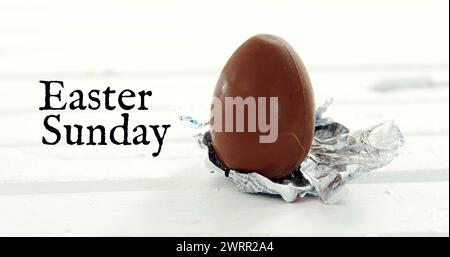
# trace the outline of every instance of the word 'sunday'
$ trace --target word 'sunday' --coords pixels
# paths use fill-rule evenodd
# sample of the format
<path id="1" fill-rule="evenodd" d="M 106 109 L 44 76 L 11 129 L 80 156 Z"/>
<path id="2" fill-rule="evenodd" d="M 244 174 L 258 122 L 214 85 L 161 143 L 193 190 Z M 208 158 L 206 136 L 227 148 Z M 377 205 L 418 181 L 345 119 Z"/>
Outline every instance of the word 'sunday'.
<path id="1" fill-rule="evenodd" d="M 143 90 L 137 93 L 129 89 L 124 89 L 116 95 L 116 91 L 108 87 L 103 91 L 95 89 L 90 90 L 86 95 L 80 90 L 74 90 L 69 95 L 69 102 L 62 99 L 62 91 L 65 84 L 61 81 L 39 81 L 45 88 L 44 106 L 40 107 L 39 110 L 44 111 L 84 110 L 88 109 L 93 110 L 101 109 L 103 104 L 104 109 L 111 111 L 119 108 L 128 111 L 134 109 L 137 105 L 139 110 L 148 110 L 145 100 L 152 95 L 151 91 Z M 42 143 L 48 145 L 55 145 L 61 142 L 63 130 L 67 136 L 65 137 L 67 145 L 107 145 L 107 129 L 102 125 L 88 126 L 84 129 L 82 125 L 76 124 L 59 126 L 61 119 L 61 114 L 50 114 L 45 117 L 43 123 L 46 130 L 53 135 L 50 137 L 42 136 Z M 112 144 L 119 145 L 146 145 L 150 144 L 151 133 L 158 144 L 158 149 L 151 155 L 156 157 L 160 154 L 167 131 L 171 124 L 157 125 L 138 125 L 133 128 L 131 133 L 129 130 L 129 123 L 130 117 L 129 113 L 121 113 L 122 123 L 109 129 L 109 140 Z M 116 97 L 118 106 L 113 105 L 110 97 Z M 130 133 L 134 136 L 129 137 Z"/>

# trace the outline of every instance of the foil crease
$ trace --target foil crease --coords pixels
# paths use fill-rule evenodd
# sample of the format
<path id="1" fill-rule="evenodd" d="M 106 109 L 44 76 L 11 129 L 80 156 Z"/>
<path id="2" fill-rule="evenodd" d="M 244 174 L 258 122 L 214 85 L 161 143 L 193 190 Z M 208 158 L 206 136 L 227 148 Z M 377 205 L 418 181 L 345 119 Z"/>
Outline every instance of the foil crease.
<path id="1" fill-rule="evenodd" d="M 315 136 L 309 154 L 298 169 L 284 179 L 273 181 L 257 173 L 241 173 L 231 170 L 222 169 L 216 166 L 217 161 L 213 157 L 212 145 L 205 139 L 208 133 L 198 133 L 194 137 L 200 147 L 207 149 L 209 153 L 205 163 L 212 170 L 223 171 L 234 183 L 239 191 L 247 193 L 260 193 L 280 195 L 286 202 L 293 202 L 307 195 L 319 198 L 322 202 L 331 204 L 339 201 L 349 192 L 345 186 L 347 182 L 367 173 L 380 168 L 388 164 L 398 156 L 398 150 L 405 142 L 403 135 L 394 121 L 388 121 L 362 129 L 351 132 L 348 128 L 329 117 L 322 116 L 332 103 L 332 99 L 317 108 L 316 115 Z M 193 128 L 199 129 L 208 127 L 209 123 L 201 123 L 188 116 L 179 116 L 181 120 Z"/>

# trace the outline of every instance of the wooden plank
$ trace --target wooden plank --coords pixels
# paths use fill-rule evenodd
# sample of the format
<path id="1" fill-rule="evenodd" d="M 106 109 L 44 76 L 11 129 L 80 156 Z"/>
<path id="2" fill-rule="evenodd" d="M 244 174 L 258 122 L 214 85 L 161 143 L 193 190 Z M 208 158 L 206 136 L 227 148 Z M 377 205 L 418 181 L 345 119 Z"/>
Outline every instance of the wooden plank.
<path id="1" fill-rule="evenodd" d="M 406 136 L 421 135 L 448 135 L 448 102 L 429 102 L 418 104 L 391 104 L 382 106 L 372 105 L 343 105 L 337 104 L 329 109 L 326 115 L 344 124 L 353 130 L 363 128 L 389 120 L 394 120 Z M 43 119 L 50 114 L 61 114 L 61 122 L 49 121 L 61 131 L 64 125 L 80 124 L 85 126 L 102 124 L 109 129 L 122 123 L 121 111 L 114 111 L 110 112 L 102 111 L 97 112 L 93 111 L 42 112 L 36 111 L 30 112 L 12 112 L 0 114 L 1 120 L 0 146 L 40 145 L 43 135 L 52 136 L 43 126 Z M 172 126 L 168 131 L 168 138 L 185 141 L 190 140 L 190 131 L 186 130 L 184 124 L 179 124 L 178 115 L 190 115 L 203 121 L 209 119 L 209 102 L 201 106 L 184 106 L 180 105 L 164 110 L 140 111 L 130 112 L 130 128 L 140 124 L 148 125 L 171 124 Z"/>
<path id="2" fill-rule="evenodd" d="M 184 107 L 209 105 L 216 81 L 217 81 L 221 69 L 203 74 L 198 74 L 194 71 L 176 74 L 158 75 L 151 71 L 140 75 L 94 76 L 87 74 L 81 74 L 75 77 L 60 75 L 36 75 L 29 77 L 21 76 L 16 80 L 10 80 L 0 77 L 0 96 L 2 100 L 0 104 L 0 111 L 10 110 L 25 111 L 36 111 L 38 107 L 42 105 L 44 97 L 43 85 L 38 80 L 63 80 L 65 87 L 62 91 L 63 99 L 68 100 L 70 92 L 76 89 L 87 91 L 93 89 L 103 90 L 109 86 L 113 89 L 120 90 L 127 88 L 135 90 L 152 90 L 153 96 L 148 99 L 149 105 L 154 108 L 173 108 L 179 105 Z M 333 96 L 339 104 L 385 104 L 389 103 L 396 104 L 428 102 L 448 102 L 448 69 L 424 71 L 407 69 L 392 71 L 384 71 L 370 70 L 362 72 L 352 71 L 337 72 L 316 71 L 312 68 L 310 76 L 313 84 L 316 97 L 318 103 Z M 383 81 L 393 79 L 413 83 L 425 80 L 423 87 L 401 89 L 384 92 L 373 91 L 373 87 Z M 117 103 L 116 99 L 112 98 L 112 102 Z M 431 81 L 427 85 L 426 80 Z"/>
<path id="3" fill-rule="evenodd" d="M 131 146 L 121 147 L 57 146 L 44 146 L 0 147 L 1 164 L 0 171 L 0 181 L 4 182 L 89 181 L 140 178 L 147 178 L 181 176 L 193 176 L 204 177 L 208 171 L 203 164 L 206 154 L 192 141 L 180 142 L 168 140 L 163 146 L 160 156 L 155 158 L 151 156 L 155 146 L 135 147 Z M 400 156 L 387 166 L 360 180 L 368 183 L 381 182 L 387 182 L 434 181 L 447 181 L 449 175 L 448 168 L 449 161 L 448 144 L 449 140 L 448 136 L 436 135 L 414 136 L 407 138 L 407 143 L 401 150 Z"/>
<path id="4" fill-rule="evenodd" d="M 154 236 L 173 235 L 188 236 L 198 235 L 219 236 L 231 235 L 242 236 L 313 236 L 317 235 L 348 236 L 395 236 L 399 235 L 414 236 L 448 236 L 448 202 L 448 182 L 424 183 L 402 183 L 349 185 L 350 193 L 341 204 L 333 205 L 325 205 L 314 199 L 305 199 L 293 204 L 284 203 L 280 198 L 245 194 L 239 192 L 227 181 L 222 178 L 211 178 L 193 183 L 183 183 L 167 184 L 167 188 L 155 182 L 154 187 L 141 191 L 116 192 L 62 193 L 14 195 L 0 195 L 0 202 L 0 235 L 55 235 Z"/>

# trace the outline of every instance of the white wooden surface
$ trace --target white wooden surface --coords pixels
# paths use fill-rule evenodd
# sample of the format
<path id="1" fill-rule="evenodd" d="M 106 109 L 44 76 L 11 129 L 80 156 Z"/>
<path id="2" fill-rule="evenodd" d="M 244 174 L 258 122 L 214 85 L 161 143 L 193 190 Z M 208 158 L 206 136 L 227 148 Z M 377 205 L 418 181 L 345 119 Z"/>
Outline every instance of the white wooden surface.
<path id="1" fill-rule="evenodd" d="M 178 2 L 158 3 L 146 2 L 91 2 L 72 4 L 48 1 L 0 1 L 0 235 L 130 235 L 234 235 L 253 236 L 276 235 L 405 235 L 449 236 L 449 140 L 448 1 L 353 1 L 301 3 L 294 2 L 278 3 L 262 2 L 238 3 Z M 204 155 L 191 140 L 192 132 L 177 121 L 177 114 L 190 114 L 207 118 L 212 92 L 221 67 L 235 48 L 248 37 L 261 31 L 282 35 L 297 49 L 309 69 L 318 103 L 332 96 L 336 101 L 328 114 L 351 128 L 359 128 L 393 118 L 403 131 L 407 141 L 399 157 L 388 166 L 348 185 L 351 193 L 341 204 L 325 205 L 317 200 L 308 198 L 292 204 L 285 203 L 280 198 L 239 193 L 230 181 L 218 174 L 211 174 L 203 165 Z M 44 96 L 39 79 L 63 79 L 67 89 L 116 88 L 149 89 L 154 92 L 149 102 L 151 111 L 131 113 L 131 124 L 172 123 L 160 156 L 153 159 L 154 143 L 147 147 L 131 147 L 46 146 L 41 143 L 45 113 L 38 111 Z M 112 126 L 119 122 L 120 111 L 61 112 L 63 122 Z M 434 87 L 410 88 L 382 93 L 371 88 L 382 79 L 424 79 L 438 82 Z"/>

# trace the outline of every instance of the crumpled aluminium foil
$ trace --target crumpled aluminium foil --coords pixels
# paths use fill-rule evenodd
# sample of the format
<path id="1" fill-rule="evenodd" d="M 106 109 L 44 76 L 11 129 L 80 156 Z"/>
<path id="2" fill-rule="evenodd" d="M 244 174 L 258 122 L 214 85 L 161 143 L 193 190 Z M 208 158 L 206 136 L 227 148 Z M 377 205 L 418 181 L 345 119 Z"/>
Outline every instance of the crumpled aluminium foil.
<path id="1" fill-rule="evenodd" d="M 209 132 L 199 133 L 194 136 L 200 146 L 209 152 L 206 164 L 211 170 L 224 172 L 234 182 L 239 190 L 246 193 L 263 193 L 280 195 L 286 202 L 292 202 L 307 195 L 316 196 L 325 203 L 335 203 L 342 199 L 348 191 L 345 186 L 347 182 L 373 170 L 380 168 L 390 163 L 398 154 L 397 150 L 404 144 L 405 140 L 399 129 L 393 121 L 388 121 L 363 129 L 351 132 L 344 126 L 322 115 L 333 101 L 330 100 L 316 110 L 316 123 L 314 140 L 308 156 L 302 163 L 300 167 L 289 176 L 281 180 L 273 181 L 257 173 L 240 173 L 220 165 L 216 166 L 220 160 L 215 160 L 211 143 L 208 140 Z M 180 119 L 196 129 L 207 127 L 209 123 L 201 123 L 187 116 L 181 116 Z"/>

